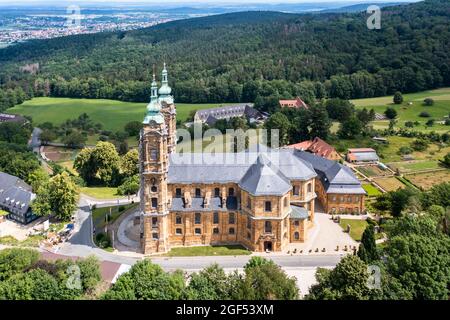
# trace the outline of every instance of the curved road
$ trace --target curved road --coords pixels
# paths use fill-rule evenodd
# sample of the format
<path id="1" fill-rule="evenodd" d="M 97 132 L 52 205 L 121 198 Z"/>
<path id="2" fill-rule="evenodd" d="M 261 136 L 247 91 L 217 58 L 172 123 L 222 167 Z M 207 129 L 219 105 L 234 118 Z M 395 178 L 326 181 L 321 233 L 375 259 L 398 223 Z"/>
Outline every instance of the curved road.
<path id="1" fill-rule="evenodd" d="M 110 261 L 118 263 L 131 265 L 144 258 L 135 254 L 131 256 L 110 253 L 96 247 L 93 242 L 92 237 L 92 221 L 90 211 L 90 204 L 89 200 L 82 196 L 79 203 L 79 207 L 76 213 L 74 234 L 56 253 L 69 256 L 85 257 L 90 255 L 94 255 L 103 261 Z M 249 256 L 206 256 L 204 257 L 149 257 L 153 262 L 158 264 L 168 271 L 177 269 L 190 270 L 196 270 L 204 268 L 214 263 L 218 263 L 222 267 L 226 269 L 238 269 L 243 267 L 251 257 Z M 307 267 L 334 267 L 339 261 L 343 255 L 339 254 L 321 255 L 290 255 L 273 253 L 271 254 L 263 254 L 263 256 L 271 259 L 282 267 L 301 269 Z M 97 206 L 106 206 L 118 203 L 116 201 L 112 203 L 101 203 Z"/>

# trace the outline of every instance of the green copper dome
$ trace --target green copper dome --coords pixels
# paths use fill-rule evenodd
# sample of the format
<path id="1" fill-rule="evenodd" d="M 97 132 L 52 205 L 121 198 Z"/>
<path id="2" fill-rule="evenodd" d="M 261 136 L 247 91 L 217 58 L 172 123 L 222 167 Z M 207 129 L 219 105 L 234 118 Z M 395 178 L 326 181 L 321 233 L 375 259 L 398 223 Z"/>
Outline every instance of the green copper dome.
<path id="1" fill-rule="evenodd" d="M 166 68 L 166 64 L 164 62 L 164 68 L 162 72 L 162 85 L 158 92 L 159 94 L 159 95 L 163 96 L 163 98 L 170 95 L 172 90 L 170 86 L 168 84 L 168 73 Z"/>
<path id="2" fill-rule="evenodd" d="M 157 82 L 156 81 L 155 74 L 153 74 L 153 80 L 151 84 L 151 99 L 148 105 L 147 106 L 147 113 L 144 119 L 143 123 L 146 124 L 150 124 L 152 121 L 158 124 L 160 124 L 164 122 L 164 118 L 160 112 L 161 110 L 161 106 L 158 100 Z"/>

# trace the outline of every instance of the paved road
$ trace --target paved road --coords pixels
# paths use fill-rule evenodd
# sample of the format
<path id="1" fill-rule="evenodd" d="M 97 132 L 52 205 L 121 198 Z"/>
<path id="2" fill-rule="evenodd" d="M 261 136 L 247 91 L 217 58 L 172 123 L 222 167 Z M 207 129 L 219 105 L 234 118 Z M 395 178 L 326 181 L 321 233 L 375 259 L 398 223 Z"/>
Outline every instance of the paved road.
<path id="1" fill-rule="evenodd" d="M 79 205 L 77 210 L 75 214 L 75 227 L 74 234 L 68 241 L 69 244 L 74 245 L 83 245 L 89 247 L 94 247 L 92 236 L 92 221 L 91 217 L 89 204 L 87 200 L 82 196 L 80 196 Z"/>

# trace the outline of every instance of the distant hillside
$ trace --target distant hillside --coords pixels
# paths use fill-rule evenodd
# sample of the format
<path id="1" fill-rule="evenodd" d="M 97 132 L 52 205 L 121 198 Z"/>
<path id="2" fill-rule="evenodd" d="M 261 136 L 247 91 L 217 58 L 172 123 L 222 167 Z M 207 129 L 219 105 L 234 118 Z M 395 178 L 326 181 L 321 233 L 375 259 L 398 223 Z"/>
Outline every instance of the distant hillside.
<path id="1" fill-rule="evenodd" d="M 288 14 L 277 12 L 242 12 L 175 21 L 135 31 L 73 36 L 48 40 L 32 41 L 0 50 L 0 108 L 14 100 L 14 94 L 23 96 L 42 95 L 116 99 L 130 101 L 148 101 L 152 65 L 156 64 L 160 71 L 163 60 L 168 63 L 170 80 L 177 102 L 232 102 L 285 97 L 300 95 L 308 101 L 325 96 L 348 98 L 359 98 L 388 95 L 396 91 L 412 92 L 450 85 L 450 25 L 447 20 L 450 15 L 450 1 L 429 0 L 424 2 L 383 8 L 382 30 L 367 30 L 366 21 L 368 16 L 365 12 L 359 13 Z M 20 72 L 18 68 L 30 63 L 39 63 L 40 69 L 36 75 Z"/>
<path id="2" fill-rule="evenodd" d="M 321 13 L 346 13 L 359 12 L 366 11 L 369 6 L 372 5 L 376 5 L 381 8 L 395 6 L 402 5 L 406 5 L 410 3 L 406 2 L 402 2 L 382 3 L 374 1 L 373 3 L 364 3 L 346 6 L 341 7 L 333 9 L 326 9 L 321 11 Z"/>

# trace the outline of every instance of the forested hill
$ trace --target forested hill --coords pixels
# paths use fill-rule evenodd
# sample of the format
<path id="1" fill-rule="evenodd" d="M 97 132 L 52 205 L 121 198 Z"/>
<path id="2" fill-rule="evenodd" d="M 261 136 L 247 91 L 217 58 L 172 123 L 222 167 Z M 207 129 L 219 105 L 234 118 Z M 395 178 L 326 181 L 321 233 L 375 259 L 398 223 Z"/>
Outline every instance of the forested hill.
<path id="1" fill-rule="evenodd" d="M 327 95 L 332 97 L 355 98 L 385 95 L 395 91 L 410 92 L 450 85 L 450 0 L 429 0 L 420 3 L 382 8 L 382 30 L 369 30 L 366 25 L 368 15 L 363 13 L 288 14 L 273 12 L 241 12 L 172 22 L 135 31 L 74 36 L 55 39 L 34 41 L 9 47 L 0 51 L 0 101 L 10 104 L 12 99 L 20 100 L 25 95 L 42 95 L 101 98 L 141 101 L 148 101 L 151 67 L 155 62 L 160 69 L 163 61 L 168 62 L 170 81 L 178 102 L 221 102 L 254 101 L 256 97 L 288 97 L 299 95 L 309 100 Z M 39 63 L 39 71 L 35 74 L 20 70 L 24 65 Z M 24 89 L 9 90 L 19 86 Z"/>

